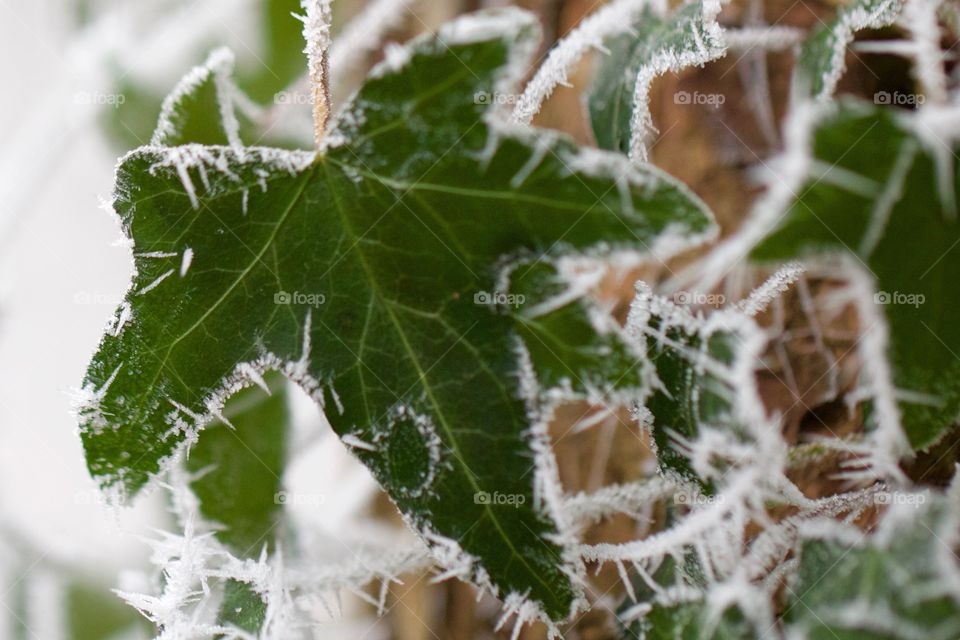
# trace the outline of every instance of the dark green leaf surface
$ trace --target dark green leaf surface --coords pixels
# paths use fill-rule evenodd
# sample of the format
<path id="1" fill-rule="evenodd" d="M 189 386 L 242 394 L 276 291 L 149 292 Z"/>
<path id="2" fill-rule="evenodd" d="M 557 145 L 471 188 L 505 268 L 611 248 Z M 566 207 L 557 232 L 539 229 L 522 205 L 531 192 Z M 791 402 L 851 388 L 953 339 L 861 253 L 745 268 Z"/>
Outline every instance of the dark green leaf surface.
<path id="1" fill-rule="evenodd" d="M 858 103 L 844 103 L 816 127 L 812 142 L 814 160 L 809 176 L 795 190 L 797 196 L 752 254 L 757 259 L 767 260 L 841 252 L 856 256 L 855 262 L 874 274 L 877 292 L 873 302 L 889 325 L 889 359 L 896 389 L 912 392 L 899 403 L 902 424 L 911 445 L 919 450 L 937 441 L 955 422 L 960 403 L 960 308 L 955 291 L 960 278 L 960 253 L 955 246 L 960 240 L 960 225 L 953 210 L 957 199 L 957 164 L 942 164 L 944 181 L 938 177 L 938 162 L 910 128 L 921 124 L 891 109 Z"/>
<path id="2" fill-rule="evenodd" d="M 535 264 L 519 266 L 511 275 L 511 292 L 517 305 L 517 331 L 526 346 L 535 376 L 545 389 L 565 391 L 564 398 L 579 397 L 616 404 L 630 404 L 637 399 L 640 386 L 640 354 L 608 311 L 601 308 L 582 293 L 571 289 L 571 284 L 546 260 Z"/>
<path id="3" fill-rule="evenodd" d="M 218 624 L 238 628 L 250 633 L 256 633 L 262 626 L 266 618 L 266 605 L 261 597 L 249 584 L 232 579 L 226 581 L 224 589 L 224 596 L 218 617 Z"/>
<path id="4" fill-rule="evenodd" d="M 243 363 L 282 370 L 324 406 L 326 415 L 418 530 L 456 540 L 479 581 L 489 580 L 500 593 L 525 592 L 554 620 L 568 616 L 575 596 L 552 514 L 534 505 L 533 433 L 517 353 L 518 322 L 512 309 L 487 303 L 510 259 L 641 249 L 675 233 L 695 239 L 713 231 L 710 216 L 683 187 L 652 169 L 634 169 L 622 157 L 579 150 L 561 135 L 494 124 L 475 94 L 499 92 L 504 74 L 519 71 L 513 47 L 529 50 L 535 22 L 523 12 L 509 11 L 467 18 L 413 44 L 406 64 L 380 67 L 330 127 L 328 148 L 319 156 L 268 149 L 215 147 L 143 148 L 125 157 L 118 171 L 116 208 L 135 247 L 137 274 L 115 330 L 105 337 L 85 379 L 89 400 L 81 415 L 89 468 L 103 483 L 132 493 L 144 485 L 210 416 L 230 391 L 246 383 Z M 485 494 L 517 495 L 512 505 L 492 504 Z"/>
<path id="5" fill-rule="evenodd" d="M 216 537 L 240 558 L 257 558 L 265 546 L 271 550 L 279 530 L 282 513 L 282 476 L 284 468 L 289 417 L 282 377 L 270 376 L 272 395 L 257 387 L 244 389 L 228 401 L 222 413 L 230 426 L 220 420 L 206 427 L 202 438 L 192 449 L 186 465 L 195 478 L 190 484 L 200 503 L 200 512 L 208 521 L 222 525 Z"/>

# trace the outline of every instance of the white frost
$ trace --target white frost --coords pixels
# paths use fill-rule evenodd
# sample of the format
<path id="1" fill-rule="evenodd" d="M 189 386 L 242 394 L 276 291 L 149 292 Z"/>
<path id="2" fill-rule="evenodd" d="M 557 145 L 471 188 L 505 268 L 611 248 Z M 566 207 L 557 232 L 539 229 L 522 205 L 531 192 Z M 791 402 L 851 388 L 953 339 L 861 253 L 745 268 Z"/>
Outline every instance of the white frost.
<path id="1" fill-rule="evenodd" d="M 307 55 L 308 67 L 308 76 L 310 80 L 314 115 L 314 131 L 317 147 L 320 148 L 325 128 L 331 109 L 327 52 L 331 44 L 332 0 L 301 0 L 301 5 L 305 12 L 305 16 L 300 18 L 303 22 L 303 34 L 306 44 L 304 51 Z"/>
<path id="2" fill-rule="evenodd" d="M 717 22 L 721 7 L 721 0 L 702 0 L 700 6 L 702 13 L 702 23 L 691 25 L 691 35 L 695 46 L 659 50 L 640 67 L 634 88 L 633 109 L 631 120 L 630 158 L 636 163 L 646 162 L 648 154 L 646 143 L 649 135 L 655 129 L 649 109 L 649 92 L 654 79 L 669 72 L 676 72 L 688 67 L 701 66 L 724 55 L 726 51 L 722 30 Z"/>
<path id="3" fill-rule="evenodd" d="M 189 247 L 184 250 L 182 257 L 179 273 L 180 277 L 185 277 L 190 268 L 194 255 L 193 249 Z"/>
<path id="4" fill-rule="evenodd" d="M 513 112 L 513 120 L 520 124 L 529 124 L 544 102 L 558 85 L 570 86 L 567 80 L 570 70 L 592 49 L 602 49 L 604 40 L 613 36 L 631 32 L 633 24 L 645 9 L 650 6 L 663 7 L 662 2 L 652 3 L 647 0 L 614 0 L 583 20 L 572 32 L 557 43 L 522 94 Z"/>

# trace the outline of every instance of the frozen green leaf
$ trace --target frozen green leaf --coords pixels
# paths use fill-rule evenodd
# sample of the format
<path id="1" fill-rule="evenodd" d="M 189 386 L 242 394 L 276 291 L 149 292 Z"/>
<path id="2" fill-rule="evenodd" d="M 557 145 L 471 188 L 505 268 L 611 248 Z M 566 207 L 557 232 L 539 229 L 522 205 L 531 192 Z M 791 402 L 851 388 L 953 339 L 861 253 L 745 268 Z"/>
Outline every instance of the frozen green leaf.
<path id="1" fill-rule="evenodd" d="M 229 424 L 219 421 L 206 427 L 203 438 L 192 449 L 186 465 L 192 476 L 191 488 L 198 498 L 201 514 L 209 521 L 220 525 L 217 536 L 236 556 L 256 558 L 264 547 L 272 549 L 275 537 L 281 532 L 282 500 L 282 475 L 284 468 L 289 418 L 282 378 L 269 375 L 271 395 L 259 387 L 244 389 L 228 401 L 222 412 Z"/>
<path id="2" fill-rule="evenodd" d="M 477 95 L 505 90 L 522 73 L 536 35 L 535 21 L 526 13 L 511 10 L 466 17 L 390 56 L 333 121 L 321 154 L 229 146 L 143 147 L 124 158 L 118 170 L 115 207 L 134 246 L 137 275 L 88 371 L 80 413 L 89 468 L 105 486 L 135 493 L 220 413 L 225 398 L 267 369 L 281 370 L 322 405 L 334 429 L 370 469 L 424 539 L 457 551 L 454 571 L 503 595 L 525 593 L 549 619 L 569 615 L 578 590 L 558 511 L 541 489 L 554 483 L 537 405 L 537 382 L 524 367 L 516 310 L 498 303 L 505 278 L 517 264 L 541 257 L 658 253 L 700 240 L 714 231 L 709 213 L 685 188 L 653 168 L 634 168 L 620 156 L 578 148 L 562 135 L 499 124 Z"/>
<path id="3" fill-rule="evenodd" d="M 625 600 L 618 611 L 618 620 L 621 624 L 620 637 L 624 640 L 752 640 L 760 636 L 754 627 L 736 606 L 730 606 L 717 616 L 712 618 L 708 605 L 704 601 L 706 586 L 699 563 L 693 554 L 688 554 L 680 563 L 672 556 L 667 556 L 652 574 L 650 583 L 639 579 L 634 582 L 633 597 Z"/>
<path id="4" fill-rule="evenodd" d="M 273 551 L 284 530 L 282 521 L 284 498 L 282 481 L 290 416 L 282 377 L 273 373 L 265 377 L 264 383 L 271 392 L 257 386 L 242 390 L 227 402 L 222 412 L 225 421 L 219 420 L 205 428 L 203 437 L 192 450 L 186 465 L 192 476 L 190 487 L 198 499 L 201 515 L 217 527 L 216 536 L 237 558 L 257 559 L 263 550 Z M 224 596 L 218 619 L 218 624 L 238 627 L 252 633 L 257 631 L 264 620 L 266 603 L 251 585 L 238 580 L 230 579 L 224 582 Z"/>
<path id="5" fill-rule="evenodd" d="M 235 109 L 240 94 L 233 81 L 234 61 L 233 55 L 228 49 L 218 49 L 212 53 L 204 63 L 192 70 L 162 103 L 158 126 L 151 139 L 151 144 L 159 146 L 176 146 L 194 143 L 210 145 L 240 145 L 239 133 L 242 128 L 252 136 L 252 123 Z"/>
<path id="6" fill-rule="evenodd" d="M 884 502 L 892 505 L 875 532 L 867 534 L 855 529 L 833 534 L 841 526 L 832 522 L 821 532 L 812 534 L 802 547 L 798 577 L 787 590 L 787 608 L 784 614 L 789 636 L 817 640 L 906 640 L 914 638 L 949 640 L 960 637 L 960 569 L 955 552 L 958 524 L 955 499 L 932 493 L 879 493 Z"/>
<path id="7" fill-rule="evenodd" d="M 857 31 L 888 26 L 894 22 L 901 11 L 903 0 L 856 0 L 838 8 L 837 17 L 828 24 L 823 25 L 805 40 L 801 46 L 793 79 L 795 90 L 820 99 L 830 98 L 835 91 L 838 83 L 846 68 L 847 46 L 852 42 Z"/>
<path id="8" fill-rule="evenodd" d="M 511 297 L 508 301 L 516 303 L 517 332 L 526 347 L 533 373 L 542 386 L 564 399 L 583 398 L 603 403 L 629 405 L 638 398 L 640 385 L 639 366 L 642 355 L 634 346 L 609 310 L 592 301 L 587 293 L 596 273 L 562 274 L 549 262 L 541 261 L 534 264 L 518 267 L 511 276 Z"/>
<path id="9" fill-rule="evenodd" d="M 756 388 L 754 370 L 765 343 L 762 333 L 748 316 L 733 309 L 716 311 L 706 318 L 692 312 L 686 306 L 656 295 L 641 282 L 627 322 L 627 330 L 645 354 L 648 369 L 640 373 L 646 382 L 640 418 L 650 429 L 657 447 L 657 456 L 661 466 L 689 478 L 707 482 L 724 469 L 723 452 L 718 451 L 704 460 L 708 466 L 696 470 L 691 460 L 692 447 L 704 432 L 714 430 L 745 440 L 750 439 L 750 428 L 761 428 L 765 422 L 763 406 Z M 688 292 L 680 292 L 675 297 L 681 303 Z"/>
<path id="10" fill-rule="evenodd" d="M 922 449 L 937 441 L 955 423 L 960 403 L 960 305 L 951 290 L 960 279 L 960 254 L 954 248 L 960 240 L 960 224 L 956 218 L 957 166 L 945 147 L 927 145 L 918 133 L 930 130 L 918 117 L 863 103 L 846 102 L 823 113 L 814 125 L 807 142 L 813 157 L 796 168 L 801 171 L 781 209 L 757 221 L 755 234 L 765 236 L 753 249 L 753 258 L 767 260 L 806 256 L 812 259 L 835 253 L 848 256 L 855 267 L 871 275 L 875 289 L 867 310 L 888 326 L 888 345 L 865 364 L 867 379 L 876 379 L 889 365 L 893 387 L 885 393 L 873 383 L 875 424 L 897 424 L 897 409 L 900 423 L 914 449 Z M 879 329 L 870 319 L 866 330 Z M 889 409 L 878 403 L 886 397 Z"/>
<path id="11" fill-rule="evenodd" d="M 644 12 L 633 26 L 635 32 L 618 36 L 606 45 L 610 52 L 600 56 L 588 102 L 591 125 L 598 144 L 602 148 L 627 152 L 634 156 L 643 156 L 644 139 L 653 128 L 648 106 L 650 86 L 655 78 L 667 72 L 704 64 L 723 55 L 725 48 L 716 18 L 720 8 L 718 3 L 708 0 L 685 3 L 665 17 L 650 9 Z"/>
<path id="12" fill-rule="evenodd" d="M 247 21 L 256 27 L 255 36 L 244 48 L 253 55 L 243 56 L 236 74 L 238 88 L 256 105 L 272 106 L 279 92 L 288 88 L 295 79 L 304 74 L 302 23 L 292 15 L 301 11 L 299 0 L 257 0 L 244 7 L 238 14 L 223 17 L 218 21 L 215 31 L 222 30 L 221 37 L 228 38 L 235 37 L 238 30 L 237 21 Z M 143 144 L 151 139 L 151 133 L 162 108 L 165 93 L 157 90 L 155 78 L 147 77 L 136 69 L 127 69 L 125 60 L 120 60 L 114 72 L 117 78 L 115 92 L 124 99 L 109 110 L 102 110 L 102 120 L 104 127 L 116 144 L 126 149 Z M 178 52 L 177 60 L 185 59 L 200 66 L 220 42 L 209 35 L 178 45 L 189 47 L 188 53 Z M 212 135 L 220 129 L 216 121 L 203 121 L 203 128 L 194 129 L 202 138 Z M 257 137 L 271 134 L 268 128 L 257 132 Z"/>

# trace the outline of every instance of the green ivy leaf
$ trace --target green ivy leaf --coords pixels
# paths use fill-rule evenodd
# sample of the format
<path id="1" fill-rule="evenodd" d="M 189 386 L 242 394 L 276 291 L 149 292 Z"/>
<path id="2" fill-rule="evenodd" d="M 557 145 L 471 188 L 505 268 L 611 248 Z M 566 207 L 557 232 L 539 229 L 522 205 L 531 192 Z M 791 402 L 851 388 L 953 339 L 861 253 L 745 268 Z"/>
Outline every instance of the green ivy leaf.
<path id="1" fill-rule="evenodd" d="M 518 307 L 514 316 L 517 321 L 517 332 L 526 347 L 531 367 L 541 385 L 555 395 L 562 389 L 561 400 L 584 399 L 615 405 L 629 405 L 637 400 L 640 388 L 639 367 L 643 354 L 637 349 L 608 309 L 603 309 L 586 295 L 585 285 L 592 284 L 590 274 L 580 274 L 580 284 L 575 274 L 563 275 L 547 260 L 518 268 L 511 277 L 511 294 Z"/>
<path id="2" fill-rule="evenodd" d="M 161 125 L 153 133 L 151 144 L 170 147 L 188 144 L 221 145 L 240 144 L 233 136 L 243 134 L 244 139 L 253 139 L 253 123 L 233 108 L 238 92 L 233 83 L 234 61 L 233 54 L 226 48 L 214 51 L 201 66 L 196 67 L 163 102 L 160 114 Z M 224 117 L 226 109 L 228 118 Z"/>
<path id="3" fill-rule="evenodd" d="M 956 585 L 960 570 L 951 542 L 955 543 L 958 526 L 955 503 L 939 494 L 919 493 L 915 494 L 878 494 L 898 501 L 883 517 L 877 531 L 868 535 L 854 529 L 837 538 L 829 535 L 803 542 L 797 580 L 787 591 L 788 607 L 784 615 L 789 637 L 801 637 L 810 640 L 906 640 L 919 637 L 931 640 L 949 640 L 960 636 L 960 607 Z"/>
<path id="4" fill-rule="evenodd" d="M 228 401 L 222 412 L 227 422 L 219 421 L 205 428 L 203 437 L 192 450 L 186 465 L 192 476 L 190 487 L 198 498 L 200 511 L 207 521 L 220 525 L 215 535 L 236 557 L 256 559 L 264 549 L 271 553 L 282 534 L 283 498 L 281 478 L 284 470 L 287 437 L 290 420 L 283 377 L 273 373 L 264 380 L 271 394 L 258 387 L 244 389 Z M 265 619 L 266 604 L 252 586 L 239 580 L 229 579 L 224 582 L 224 596 L 218 618 L 218 624 L 237 627 L 253 633 L 259 630 Z"/>
<path id="5" fill-rule="evenodd" d="M 913 117 L 873 105 L 845 102 L 821 119 L 811 134 L 812 158 L 782 214 L 767 222 L 766 236 L 753 250 L 753 258 L 767 260 L 839 253 L 853 256 L 854 263 L 872 273 L 875 283 L 874 307 L 889 326 L 888 358 L 892 369 L 893 384 L 900 392 L 900 422 L 913 449 L 922 449 L 937 441 L 955 422 L 960 405 L 960 305 L 951 290 L 960 277 L 960 252 L 953 250 L 960 239 L 960 224 L 956 220 L 957 168 L 938 156 L 940 150 L 928 148 L 917 134 L 929 126 Z"/>
<path id="6" fill-rule="evenodd" d="M 281 526 L 283 498 L 281 477 L 284 470 L 289 415 L 282 376 L 268 376 L 271 396 L 259 387 L 246 388 L 229 400 L 222 412 L 229 424 L 219 421 L 205 428 L 204 435 L 191 451 L 187 466 L 193 478 L 189 484 L 199 500 L 200 510 L 206 520 L 223 526 L 215 534 L 234 554 L 242 558 L 256 558 L 265 546 L 271 551 Z"/>
<path id="7" fill-rule="evenodd" d="M 256 104 L 269 106 L 277 93 L 285 89 L 304 72 L 302 23 L 292 15 L 301 12 L 299 0 L 258 0 L 249 6 L 247 19 L 257 27 L 258 42 L 253 45 L 256 51 L 238 70 L 237 81 L 239 88 Z M 161 112 L 164 94 L 157 91 L 155 84 L 135 73 L 117 69 L 116 92 L 125 99 L 114 108 L 102 111 L 103 126 L 117 145 L 125 149 L 141 145 L 149 140 L 158 116 Z M 199 65 L 209 54 L 216 43 L 204 42 L 199 45 L 192 59 Z M 207 121 L 208 128 L 195 130 L 202 136 L 220 130 L 217 121 Z M 262 130 L 263 135 L 270 133 Z"/>
<path id="8" fill-rule="evenodd" d="M 555 513 L 534 489 L 549 481 L 534 452 L 543 455 L 544 426 L 520 363 L 517 314 L 490 302 L 519 259 L 655 250 L 705 238 L 714 230 L 710 215 L 685 188 L 652 168 L 634 168 L 621 156 L 578 148 L 562 135 L 499 124 L 476 96 L 501 91 L 522 72 L 537 30 L 530 14 L 511 9 L 464 18 L 408 46 L 400 64 L 394 58 L 378 68 L 331 125 L 323 154 L 218 146 L 145 147 L 126 156 L 118 169 L 116 209 L 135 248 L 137 276 L 88 370 L 80 413 L 89 469 L 106 486 L 135 493 L 212 418 L 230 392 L 249 383 L 251 370 L 280 369 L 322 404 L 334 429 L 368 466 L 415 528 L 429 541 L 458 544 L 462 573 L 502 594 L 525 593 L 553 620 L 568 617 L 576 596 Z"/>
<path id="9" fill-rule="evenodd" d="M 648 424 L 657 447 L 657 456 L 661 466 L 692 480 L 709 483 L 712 470 L 692 468 L 688 448 L 705 430 L 712 429 L 734 434 L 745 440 L 751 438 L 747 426 L 764 424 L 763 408 L 752 372 L 766 341 L 751 318 L 733 309 L 716 311 L 707 318 L 692 313 L 686 306 L 653 294 L 645 284 L 639 282 L 637 296 L 633 302 L 627 324 L 628 331 L 644 353 L 650 368 L 643 376 L 648 382 L 645 388 L 641 420 Z M 721 473 L 726 463 L 719 459 L 711 462 L 711 466 Z M 685 292 L 677 293 L 680 303 Z"/>
<path id="10" fill-rule="evenodd" d="M 635 33 L 624 34 L 606 43 L 610 53 L 600 57 L 588 101 L 591 125 L 599 148 L 632 152 L 632 135 L 645 135 L 652 126 L 647 108 L 649 86 L 655 77 L 669 71 L 676 71 L 689 66 L 700 65 L 724 55 L 725 49 L 715 18 L 720 6 L 710 2 L 695 1 L 684 4 L 664 18 L 651 9 L 644 11 L 633 26 Z"/>
<path id="11" fill-rule="evenodd" d="M 206 428 L 205 436 L 193 449 L 185 464 L 201 515 L 215 528 L 217 538 L 237 557 L 256 560 L 263 551 L 272 552 L 282 532 L 282 476 L 285 464 L 285 449 L 290 421 L 283 376 L 272 372 L 255 378 L 256 386 L 242 390 L 228 400 L 221 412 L 222 417 Z M 229 51 L 221 49 L 212 54 L 204 65 L 193 70 L 164 101 L 159 128 L 153 134 L 153 144 L 164 146 L 195 144 L 241 145 L 241 128 L 249 130 L 234 111 L 233 58 Z M 266 604 L 251 584 L 228 578 L 223 583 L 223 598 L 217 620 L 219 624 L 255 633 L 265 621 Z"/>
<path id="12" fill-rule="evenodd" d="M 903 0 L 856 0 L 840 7 L 834 20 L 818 29 L 804 41 L 801 47 L 793 77 L 794 91 L 821 99 L 832 97 L 846 66 L 847 46 L 852 42 L 856 31 L 879 28 L 893 24 L 902 9 Z"/>

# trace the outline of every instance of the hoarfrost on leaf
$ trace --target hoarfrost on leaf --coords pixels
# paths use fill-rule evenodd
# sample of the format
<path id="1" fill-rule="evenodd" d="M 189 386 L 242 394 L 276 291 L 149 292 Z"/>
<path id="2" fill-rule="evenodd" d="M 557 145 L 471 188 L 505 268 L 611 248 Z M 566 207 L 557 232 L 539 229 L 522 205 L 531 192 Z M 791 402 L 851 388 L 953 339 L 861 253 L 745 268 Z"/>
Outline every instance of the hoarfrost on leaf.
<path id="1" fill-rule="evenodd" d="M 588 102 L 593 132 L 600 147 L 627 152 L 634 162 L 647 161 L 647 139 L 655 129 L 648 105 L 651 86 L 656 77 L 689 67 L 701 66 L 726 54 L 723 30 L 716 21 L 721 9 L 721 0 L 697 0 L 683 4 L 665 16 L 650 8 L 633 18 L 631 32 L 612 38 L 606 43 L 609 50 L 600 58 Z"/>
<path id="2" fill-rule="evenodd" d="M 747 253 L 757 260 L 803 259 L 810 264 L 828 264 L 848 275 L 854 300 L 864 322 L 864 336 L 857 345 L 864 362 L 864 387 L 870 399 L 868 423 L 878 447 L 874 455 L 877 466 L 896 476 L 896 460 L 912 449 L 923 449 L 936 442 L 953 424 L 960 402 L 960 390 L 955 383 L 958 362 L 952 354 L 960 352 L 959 307 L 943 297 L 940 287 L 954 278 L 958 260 L 949 250 L 959 231 L 952 210 L 957 188 L 955 164 L 948 175 L 949 194 L 941 188 L 943 167 L 940 153 L 926 144 L 924 113 L 903 113 L 847 99 L 834 106 L 808 106 L 797 110 L 789 129 L 788 147 L 776 166 L 783 168 L 741 232 L 719 246 L 700 268 L 706 285 Z M 919 258 L 908 262 L 901 259 L 906 249 Z"/>
<path id="3" fill-rule="evenodd" d="M 794 91 L 821 100 L 826 100 L 832 97 L 846 68 L 847 47 L 852 43 L 857 31 L 879 28 L 893 24 L 903 7 L 904 0 L 855 0 L 849 4 L 841 7 L 836 18 L 813 33 L 801 46 L 794 75 Z"/>
<path id="4" fill-rule="evenodd" d="M 513 113 L 513 121 L 528 125 L 541 108 L 543 103 L 558 85 L 568 85 L 568 75 L 575 65 L 592 49 L 605 51 L 605 40 L 611 37 L 631 33 L 635 20 L 649 8 L 658 13 L 665 11 L 665 5 L 659 1 L 652 3 L 647 0 L 616 0 L 599 9 L 578 25 L 572 32 L 557 43 L 529 83 L 518 101 Z"/>
<path id="5" fill-rule="evenodd" d="M 501 304 L 503 264 L 574 259 L 633 261 L 710 236 L 715 231 L 710 213 L 686 188 L 653 168 L 633 167 L 614 155 L 580 149 L 562 135 L 506 125 L 473 96 L 503 90 L 519 79 L 534 50 L 537 26 L 531 16 L 516 9 L 465 17 L 407 45 L 403 64 L 379 66 L 330 124 L 321 154 L 195 144 L 143 147 L 125 157 L 117 170 L 115 206 L 138 254 L 173 255 L 138 259 L 128 303 L 133 314 L 120 335 L 105 335 L 86 377 L 87 388 L 103 390 L 96 410 L 81 408 L 82 435 L 91 472 L 105 485 L 135 493 L 198 440 L 205 424 L 224 415 L 224 400 L 243 387 L 263 383 L 266 370 L 279 370 L 323 406 L 334 430 L 354 446 L 350 450 L 371 469 L 412 526 L 438 551 L 438 540 L 451 540 L 462 550 L 458 572 L 499 594 L 526 593 L 522 616 L 562 621 L 580 606 L 581 566 L 565 515 L 545 427 L 529 405 L 562 381 L 526 376 L 522 344 L 523 305 Z M 577 328 L 615 337 L 619 331 L 597 311 Z M 560 361 L 575 379 L 590 376 L 572 352 Z M 185 251 L 203 259 L 183 270 Z M 103 385 L 122 362 L 123 367 L 110 386 Z M 509 496 L 509 507 L 493 501 L 496 496 Z"/>

